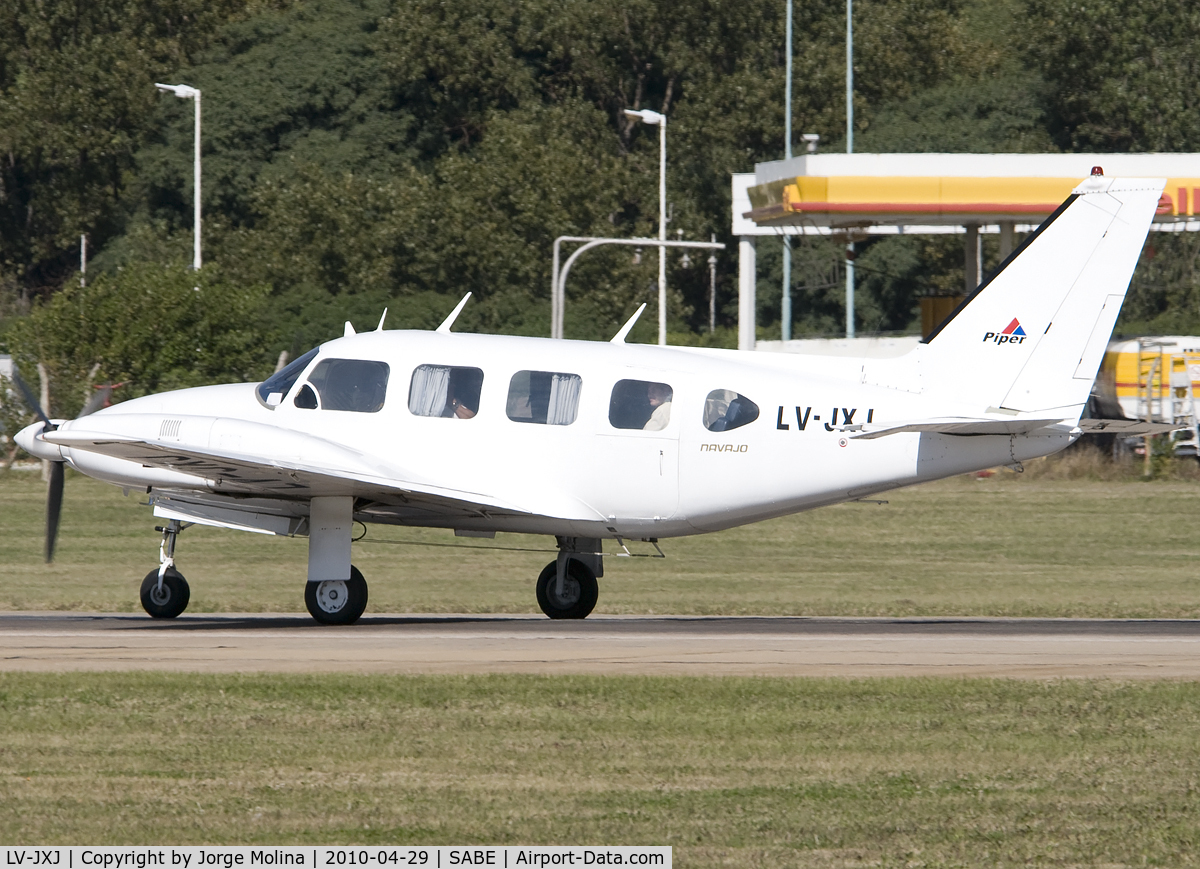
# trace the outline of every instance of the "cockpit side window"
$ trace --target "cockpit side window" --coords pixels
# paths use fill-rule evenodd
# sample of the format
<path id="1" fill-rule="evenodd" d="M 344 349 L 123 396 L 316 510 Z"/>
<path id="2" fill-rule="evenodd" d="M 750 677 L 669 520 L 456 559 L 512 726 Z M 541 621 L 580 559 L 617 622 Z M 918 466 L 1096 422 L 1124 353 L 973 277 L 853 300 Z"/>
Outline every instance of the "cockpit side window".
<path id="1" fill-rule="evenodd" d="M 311 385 L 306 383 L 297 392 L 293 402 L 295 407 L 303 409 L 315 409 L 319 407 L 317 396 Z"/>
<path id="2" fill-rule="evenodd" d="M 484 375 L 481 369 L 470 367 L 457 367 L 434 365 L 420 365 L 414 370 L 411 382 L 408 405 L 411 413 L 419 416 L 470 419 L 478 413 L 481 390 Z"/>
<path id="3" fill-rule="evenodd" d="M 347 359 L 326 359 L 319 363 L 308 378 L 308 384 L 314 388 L 319 396 L 321 409 L 368 413 L 377 412 L 383 407 L 390 370 L 388 363 L 367 360 Z"/>
<path id="4" fill-rule="evenodd" d="M 730 431 L 755 421 L 759 415 L 759 407 L 748 398 L 734 391 L 725 389 L 718 389 L 710 392 L 706 399 L 703 420 L 706 430 L 717 432 Z"/>
<path id="5" fill-rule="evenodd" d="M 282 403 L 284 399 L 308 365 L 318 354 L 320 348 L 314 348 L 275 373 L 260 384 L 256 391 L 259 400 L 266 406 L 273 409 Z"/>
<path id="6" fill-rule="evenodd" d="M 570 425 L 576 420 L 582 381 L 580 376 L 574 374 L 537 371 L 519 371 L 511 378 L 506 410 L 508 419 L 519 422 L 554 425 Z"/>
<path id="7" fill-rule="evenodd" d="M 619 429 L 639 429 L 649 431 L 659 431 L 665 428 L 669 422 L 673 393 L 672 387 L 665 383 L 634 380 L 621 380 L 614 386 L 610 401 L 609 419 L 612 426 Z"/>

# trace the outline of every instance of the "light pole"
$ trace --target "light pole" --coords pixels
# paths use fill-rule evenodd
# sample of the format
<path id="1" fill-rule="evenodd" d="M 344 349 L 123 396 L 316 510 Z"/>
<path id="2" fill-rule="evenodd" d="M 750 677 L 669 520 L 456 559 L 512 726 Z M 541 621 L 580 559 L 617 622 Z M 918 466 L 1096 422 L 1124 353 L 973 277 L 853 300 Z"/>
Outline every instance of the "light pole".
<path id="1" fill-rule="evenodd" d="M 853 76 L 853 0 L 846 0 L 846 144 L 847 154 L 853 154 L 854 131 L 853 106 L 854 81 Z M 855 338 L 854 314 L 855 272 L 854 260 L 855 250 L 853 241 L 847 241 L 847 256 L 845 260 L 846 274 L 846 338 Z"/>
<path id="2" fill-rule="evenodd" d="M 195 271 L 199 271 L 202 263 L 201 252 L 201 90 L 185 85 L 171 85 L 156 83 L 156 87 L 162 92 L 171 93 L 181 99 L 193 99 L 195 104 L 194 139 L 194 256 L 193 267 Z"/>
<path id="3" fill-rule="evenodd" d="M 666 118 L 663 114 L 649 110 L 636 111 L 627 109 L 624 114 L 652 125 L 658 125 L 660 129 L 660 168 L 659 191 L 660 204 L 659 227 L 659 242 L 666 242 L 666 167 L 667 163 L 666 136 Z M 666 304 L 666 245 L 659 244 L 659 309 L 658 313 L 659 327 L 659 337 L 658 344 L 665 346 L 667 333 Z"/>
<path id="4" fill-rule="evenodd" d="M 786 42 L 785 61 L 786 71 L 785 94 L 785 160 L 792 160 L 792 82 L 793 60 L 793 0 L 787 0 L 786 9 Z M 788 341 L 792 336 L 791 268 L 792 264 L 790 239 L 785 233 L 782 237 L 783 248 L 781 312 L 781 340 Z"/>

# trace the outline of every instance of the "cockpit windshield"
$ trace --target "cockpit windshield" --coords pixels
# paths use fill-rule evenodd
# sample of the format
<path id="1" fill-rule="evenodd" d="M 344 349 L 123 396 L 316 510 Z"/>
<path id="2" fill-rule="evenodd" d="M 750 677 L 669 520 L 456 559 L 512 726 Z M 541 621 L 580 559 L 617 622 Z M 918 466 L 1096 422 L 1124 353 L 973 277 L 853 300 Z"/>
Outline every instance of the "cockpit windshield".
<path id="1" fill-rule="evenodd" d="M 282 403 L 287 394 L 313 359 L 317 356 L 320 348 L 314 348 L 287 365 L 260 384 L 257 389 L 257 394 L 260 401 L 268 407 L 273 408 Z"/>

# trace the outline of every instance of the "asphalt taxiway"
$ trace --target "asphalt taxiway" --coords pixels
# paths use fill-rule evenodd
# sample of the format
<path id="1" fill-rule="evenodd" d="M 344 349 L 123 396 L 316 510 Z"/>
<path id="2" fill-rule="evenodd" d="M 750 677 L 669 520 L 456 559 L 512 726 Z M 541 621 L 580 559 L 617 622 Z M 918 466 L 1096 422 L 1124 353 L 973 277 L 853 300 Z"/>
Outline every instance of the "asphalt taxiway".
<path id="1" fill-rule="evenodd" d="M 525 673 L 849 676 L 940 675 L 1034 678 L 1086 677 L 1200 679 L 1200 620 L 983 619 L 965 618 L 888 619 L 773 617 L 593 616 L 582 622 L 553 621 L 534 615 L 366 615 L 353 627 L 323 627 L 301 614 L 186 614 L 169 623 L 138 614 L 0 612 L 0 671 L 166 670 L 188 672 Z"/>

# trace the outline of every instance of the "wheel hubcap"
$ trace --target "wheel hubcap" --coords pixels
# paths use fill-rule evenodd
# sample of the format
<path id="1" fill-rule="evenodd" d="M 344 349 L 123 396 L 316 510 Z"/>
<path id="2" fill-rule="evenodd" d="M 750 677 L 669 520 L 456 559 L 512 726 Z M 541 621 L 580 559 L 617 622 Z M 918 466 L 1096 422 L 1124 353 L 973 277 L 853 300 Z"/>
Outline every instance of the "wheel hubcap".
<path id="1" fill-rule="evenodd" d="M 557 579 L 551 580 L 551 596 L 558 607 L 564 609 L 568 608 L 579 602 L 581 595 L 581 588 L 579 582 L 569 577 L 564 577 L 562 594 L 558 594 L 558 586 Z"/>
<path id="2" fill-rule="evenodd" d="M 164 606 L 171 600 L 171 591 L 165 582 L 160 585 L 156 584 L 150 591 L 150 598 L 153 603 L 158 606 Z"/>
<path id="3" fill-rule="evenodd" d="M 318 604 L 323 611 L 330 614 L 340 612 L 346 605 L 349 597 L 346 581 L 323 581 L 319 583 L 316 595 Z"/>

